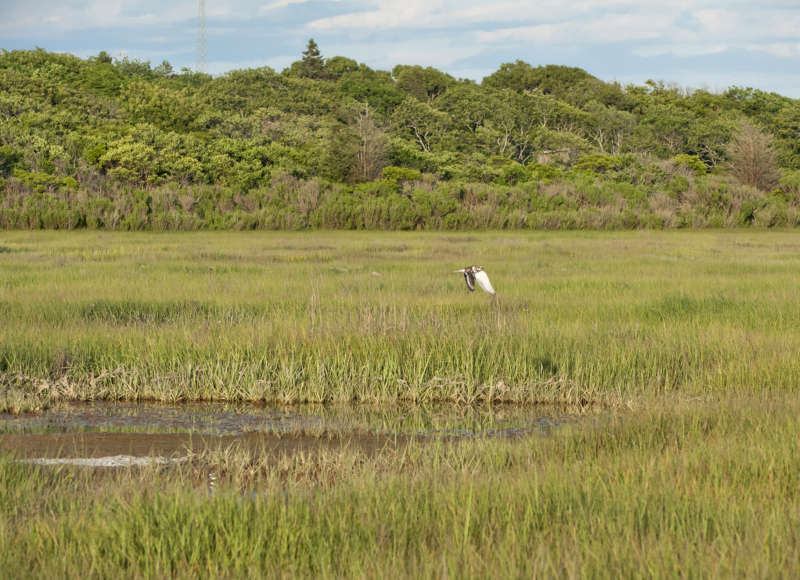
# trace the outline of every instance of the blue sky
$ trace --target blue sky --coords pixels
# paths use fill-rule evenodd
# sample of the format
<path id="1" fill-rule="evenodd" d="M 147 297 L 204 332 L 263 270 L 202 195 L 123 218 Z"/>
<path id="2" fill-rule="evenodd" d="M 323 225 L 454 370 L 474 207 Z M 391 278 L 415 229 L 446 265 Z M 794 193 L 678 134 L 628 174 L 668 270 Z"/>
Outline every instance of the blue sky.
<path id="1" fill-rule="evenodd" d="M 469 0 L 206 0 L 209 73 L 218 74 L 236 68 L 267 66 L 280 70 L 299 57 L 309 37 L 316 39 L 324 56 L 346 56 L 387 71 L 397 64 L 433 66 L 456 76 L 479 80 L 497 69 L 501 63 L 520 59 L 534 65 L 559 64 L 580 67 L 604 80 L 641 84 L 649 78 L 688 87 L 720 91 L 730 86 L 749 86 L 800 98 L 800 0 L 726 1 L 648 0 L 503 0 L 496 2 Z M 166 58 L 176 69 L 185 66 L 195 68 L 198 0 L 0 0 L 0 49 L 40 48 L 87 57 L 104 50 L 116 57 L 125 56 L 158 64 Z"/>

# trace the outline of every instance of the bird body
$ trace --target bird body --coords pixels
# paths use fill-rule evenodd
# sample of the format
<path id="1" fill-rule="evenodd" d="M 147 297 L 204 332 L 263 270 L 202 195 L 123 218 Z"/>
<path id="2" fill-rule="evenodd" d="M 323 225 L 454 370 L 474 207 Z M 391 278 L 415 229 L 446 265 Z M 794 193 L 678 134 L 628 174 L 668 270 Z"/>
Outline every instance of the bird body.
<path id="1" fill-rule="evenodd" d="M 488 276 L 481 266 L 474 265 L 455 271 L 461 273 L 463 273 L 467 287 L 469 291 L 474 291 L 476 282 L 484 291 L 491 295 L 495 295 L 496 293 L 490 281 Z"/>

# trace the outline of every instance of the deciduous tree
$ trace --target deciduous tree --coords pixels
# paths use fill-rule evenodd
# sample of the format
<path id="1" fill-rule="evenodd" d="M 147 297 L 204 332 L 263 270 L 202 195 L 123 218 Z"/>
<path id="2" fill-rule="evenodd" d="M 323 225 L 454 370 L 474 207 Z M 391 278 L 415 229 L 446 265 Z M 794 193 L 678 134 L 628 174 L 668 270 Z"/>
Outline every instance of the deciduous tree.
<path id="1" fill-rule="evenodd" d="M 780 176 L 776 155 L 771 146 L 774 138 L 747 121 L 743 121 L 729 147 L 729 152 L 731 167 L 733 172 L 741 182 L 763 190 L 768 190 L 776 186 Z"/>

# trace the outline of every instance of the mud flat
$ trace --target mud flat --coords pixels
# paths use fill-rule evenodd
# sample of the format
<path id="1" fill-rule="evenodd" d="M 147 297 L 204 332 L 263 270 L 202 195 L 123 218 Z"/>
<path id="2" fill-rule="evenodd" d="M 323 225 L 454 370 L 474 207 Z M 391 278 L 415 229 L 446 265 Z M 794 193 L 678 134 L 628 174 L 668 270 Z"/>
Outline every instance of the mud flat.
<path id="1" fill-rule="evenodd" d="M 373 453 L 388 446 L 397 446 L 412 439 L 423 440 L 439 437 L 462 439 L 482 437 L 515 437 L 547 432 L 561 424 L 578 420 L 581 416 L 565 409 L 532 407 L 466 408 L 445 405 L 430 407 L 303 406 L 292 408 L 214 403 L 167 404 L 119 402 L 63 403 L 41 414 L 0 415 L 0 450 L 43 464 L 64 464 L 70 458 L 75 465 L 94 466 L 122 466 L 179 459 L 187 454 L 236 446 L 267 455 L 308 452 L 347 446 L 365 453 Z"/>

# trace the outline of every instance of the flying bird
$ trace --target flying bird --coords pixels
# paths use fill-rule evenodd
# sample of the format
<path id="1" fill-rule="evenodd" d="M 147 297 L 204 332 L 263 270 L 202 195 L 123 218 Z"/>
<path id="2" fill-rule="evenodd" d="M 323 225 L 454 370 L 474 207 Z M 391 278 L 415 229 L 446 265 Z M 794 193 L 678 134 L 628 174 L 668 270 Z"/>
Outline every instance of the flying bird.
<path id="1" fill-rule="evenodd" d="M 476 282 L 484 291 L 493 296 L 496 294 L 488 276 L 481 266 L 475 265 L 454 271 L 458 273 L 463 273 L 467 287 L 469 291 L 474 291 Z"/>

